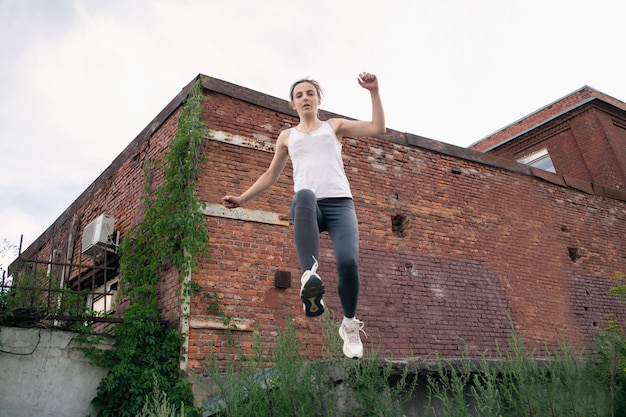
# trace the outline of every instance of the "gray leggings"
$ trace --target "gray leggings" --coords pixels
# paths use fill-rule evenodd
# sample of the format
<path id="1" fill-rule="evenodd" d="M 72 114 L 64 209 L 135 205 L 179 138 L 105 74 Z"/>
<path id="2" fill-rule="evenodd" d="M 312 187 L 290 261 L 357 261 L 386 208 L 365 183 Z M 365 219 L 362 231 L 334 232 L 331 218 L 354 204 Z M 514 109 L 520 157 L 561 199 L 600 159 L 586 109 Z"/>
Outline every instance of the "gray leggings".
<path id="1" fill-rule="evenodd" d="M 351 318 L 355 316 L 360 284 L 358 266 L 359 235 L 358 224 L 352 198 L 332 198 L 317 200 L 315 195 L 311 190 L 303 189 L 296 193 L 291 204 L 291 214 L 294 224 L 294 234 L 296 249 L 302 271 L 310 270 L 318 256 L 321 232 L 327 231 L 331 238 L 334 248 L 338 278 L 337 290 L 339 295 L 345 317 Z"/>

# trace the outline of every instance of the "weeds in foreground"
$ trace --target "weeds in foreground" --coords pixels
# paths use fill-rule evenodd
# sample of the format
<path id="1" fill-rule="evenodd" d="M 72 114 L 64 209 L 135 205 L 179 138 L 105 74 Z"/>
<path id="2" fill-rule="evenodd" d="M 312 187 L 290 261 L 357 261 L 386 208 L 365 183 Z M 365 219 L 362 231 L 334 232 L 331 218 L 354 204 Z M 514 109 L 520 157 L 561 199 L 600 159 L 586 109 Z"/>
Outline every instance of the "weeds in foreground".
<path id="1" fill-rule="evenodd" d="M 225 370 L 218 369 L 216 360 L 209 368 L 210 373 L 219 386 L 220 394 L 211 401 L 211 413 L 220 417 L 249 416 L 401 416 L 405 415 L 431 417 L 500 416 L 520 417 L 543 416 L 621 416 L 611 408 L 612 400 L 608 385 L 599 377 L 597 364 L 588 357 L 584 357 L 565 345 L 546 350 L 540 355 L 527 351 L 521 338 L 513 332 L 508 347 L 477 359 L 466 357 L 454 360 L 438 359 L 439 369 L 423 379 L 412 376 L 408 366 L 398 371 L 374 353 L 369 359 L 357 361 L 331 356 L 322 361 L 310 362 L 306 360 L 294 326 L 290 322 L 279 333 L 272 357 L 274 364 L 273 368 L 263 368 L 263 346 L 257 343 L 258 358 L 241 358 L 238 372 L 231 366 Z M 416 391 L 418 380 L 426 385 L 428 395 L 421 406 L 406 407 L 406 402 Z M 321 321 L 330 347 L 335 343 L 332 320 Z"/>
<path id="2" fill-rule="evenodd" d="M 153 385 L 153 392 L 151 397 L 148 397 L 144 403 L 143 407 L 136 417 L 186 417 L 184 403 L 181 403 L 179 407 L 172 403 L 172 401 L 168 398 L 167 393 L 161 390 L 155 377 Z"/>
<path id="3" fill-rule="evenodd" d="M 421 379 L 411 375 L 408 366 L 399 371 L 375 355 L 363 360 L 348 360 L 336 355 L 312 362 L 307 360 L 295 327 L 290 321 L 280 331 L 270 356 L 273 366 L 267 367 L 268 353 L 258 336 L 254 343 L 253 354 L 220 368 L 215 355 L 206 368 L 217 387 L 218 394 L 208 402 L 204 415 L 224 417 L 269 416 L 331 416 L 494 417 L 519 417 L 568 416 L 585 417 L 624 416 L 622 386 L 611 388 L 595 354 L 585 358 L 565 345 L 545 350 L 541 356 L 527 351 L 521 338 L 513 333 L 507 349 L 496 348 L 496 353 L 481 358 L 437 359 L 438 370 Z M 165 395 L 156 391 L 153 398 L 147 402 L 139 417 L 178 417 L 182 411 L 168 404 Z M 406 407 L 406 402 L 416 391 L 418 381 L 425 384 L 428 394 L 421 406 Z M 320 319 L 325 333 L 330 339 L 335 335 L 332 320 Z M 337 344 L 336 340 L 327 340 L 328 345 Z"/>
<path id="4" fill-rule="evenodd" d="M 441 360 L 437 374 L 428 376 L 429 405 L 427 416 L 465 417 L 474 416 L 496 417 L 503 416 L 517 417 L 544 416 L 611 416 L 609 395 L 606 389 L 594 375 L 593 363 L 574 354 L 572 350 L 565 346 L 546 351 L 540 360 L 524 350 L 518 350 L 524 345 L 517 343 L 520 339 L 514 334 L 510 345 L 516 349 L 508 353 L 500 352 L 496 359 L 483 358 L 477 361 L 464 358 L 457 361 Z"/>
<path id="5" fill-rule="evenodd" d="M 391 388 L 388 381 L 392 371 L 391 363 L 382 364 L 378 357 L 357 361 L 335 356 L 331 356 L 319 361 L 309 362 L 302 353 L 303 347 L 294 324 L 290 321 L 279 332 L 272 356 L 273 368 L 265 368 L 262 354 L 264 348 L 260 339 L 256 339 L 254 350 L 258 353 L 250 358 L 240 358 L 238 371 L 231 364 L 225 369 L 220 369 L 214 357 L 208 367 L 209 374 L 218 386 L 219 394 L 209 402 L 208 412 L 223 417 L 262 416 L 294 416 L 307 417 L 352 415 L 399 416 L 405 393 L 410 393 L 414 388 L 414 382 L 410 382 L 407 372 L 400 375 L 397 383 Z M 336 325 L 326 316 L 320 319 L 327 345 L 336 345 Z"/>
<path id="6" fill-rule="evenodd" d="M 323 357 L 313 362 L 308 361 L 295 327 L 291 321 L 279 332 L 275 347 L 269 355 L 259 336 L 255 340 L 252 355 L 230 363 L 225 369 L 218 366 L 217 355 L 212 357 L 207 369 L 219 392 L 207 405 L 205 415 L 224 417 L 268 416 L 395 416 L 428 417 L 541 417 L 545 416 L 604 417 L 626 417 L 626 340 L 624 329 L 609 317 L 609 327 L 599 332 L 592 350 L 583 356 L 564 344 L 540 353 L 527 351 L 523 339 L 513 331 L 506 350 L 496 345 L 496 352 L 485 352 L 481 359 L 471 359 L 469 353 L 460 359 L 436 359 L 438 369 L 424 378 L 414 377 L 407 366 L 397 372 L 390 361 L 382 361 L 374 348 L 370 350 L 370 358 L 356 361 L 338 357 L 336 353 L 341 351 L 335 325 L 329 316 L 320 318 L 324 340 Z M 159 408 L 168 399 L 155 391 L 154 399 L 147 407 L 157 411 L 139 417 L 178 417 L 176 408 Z M 416 395 L 418 380 L 427 390 L 426 404 L 407 406 L 406 400 Z M 622 296 L 626 297 L 626 278 L 622 274 L 620 282 Z"/>

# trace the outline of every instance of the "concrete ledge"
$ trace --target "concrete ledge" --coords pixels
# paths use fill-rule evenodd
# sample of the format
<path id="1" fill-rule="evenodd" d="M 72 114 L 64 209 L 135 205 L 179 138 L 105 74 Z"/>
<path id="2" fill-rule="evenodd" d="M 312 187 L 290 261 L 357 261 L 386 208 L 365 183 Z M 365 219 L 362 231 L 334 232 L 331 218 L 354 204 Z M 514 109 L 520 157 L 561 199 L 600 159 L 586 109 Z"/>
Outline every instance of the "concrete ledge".
<path id="1" fill-rule="evenodd" d="M 245 209 L 246 208 L 228 209 L 220 204 L 204 203 L 201 209 L 202 213 L 208 216 L 234 219 L 261 223 L 285 226 L 289 226 L 289 217 L 285 215 L 281 215 L 277 213 L 265 211 Z"/>
<path id="2" fill-rule="evenodd" d="M 274 152 L 275 145 L 270 139 L 264 140 L 237 135 L 222 131 L 210 130 L 208 138 L 213 140 L 238 146 L 255 149 L 266 152 Z"/>
<path id="3" fill-rule="evenodd" d="M 608 187 L 598 184 L 593 183 L 593 189 L 595 194 L 614 199 L 624 201 L 626 201 L 626 191 Z"/>
<path id="4" fill-rule="evenodd" d="M 573 188 L 588 194 L 595 195 L 594 190 L 592 184 L 588 182 L 571 177 L 564 175 L 563 177 L 568 187 Z"/>
<path id="5" fill-rule="evenodd" d="M 530 168 L 533 176 L 563 187 L 567 187 L 565 180 L 562 175 L 554 173 L 531 166 Z"/>
<path id="6" fill-rule="evenodd" d="M 224 330 L 229 329 L 235 331 L 254 331 L 254 321 L 250 319 L 231 318 L 228 322 L 225 322 L 224 318 L 212 316 L 193 316 L 189 318 L 189 327 L 197 329 L 205 329 Z"/>

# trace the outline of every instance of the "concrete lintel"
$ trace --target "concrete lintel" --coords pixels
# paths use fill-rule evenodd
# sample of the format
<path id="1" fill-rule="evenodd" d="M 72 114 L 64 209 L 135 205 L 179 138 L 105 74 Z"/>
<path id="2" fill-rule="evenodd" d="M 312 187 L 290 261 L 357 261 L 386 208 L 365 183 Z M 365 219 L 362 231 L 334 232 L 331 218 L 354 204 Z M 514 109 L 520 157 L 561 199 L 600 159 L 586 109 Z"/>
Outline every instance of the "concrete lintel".
<path id="1" fill-rule="evenodd" d="M 250 148 L 267 152 L 274 152 L 274 143 L 268 138 L 264 140 L 257 138 L 252 138 L 245 136 L 232 134 L 224 131 L 209 130 L 209 139 L 242 147 Z"/>
<path id="2" fill-rule="evenodd" d="M 278 213 L 259 210 L 252 210 L 243 208 L 229 209 L 220 204 L 208 203 L 203 203 L 201 210 L 202 213 L 209 216 L 226 218 L 263 223 L 284 226 L 289 226 L 289 219 L 286 215 L 282 215 Z"/>
<path id="3" fill-rule="evenodd" d="M 235 331 L 254 331 L 254 321 L 250 319 L 231 318 L 226 324 L 224 318 L 212 316 L 193 316 L 189 318 L 189 327 L 196 329 L 206 329 L 225 330 L 229 329 Z"/>

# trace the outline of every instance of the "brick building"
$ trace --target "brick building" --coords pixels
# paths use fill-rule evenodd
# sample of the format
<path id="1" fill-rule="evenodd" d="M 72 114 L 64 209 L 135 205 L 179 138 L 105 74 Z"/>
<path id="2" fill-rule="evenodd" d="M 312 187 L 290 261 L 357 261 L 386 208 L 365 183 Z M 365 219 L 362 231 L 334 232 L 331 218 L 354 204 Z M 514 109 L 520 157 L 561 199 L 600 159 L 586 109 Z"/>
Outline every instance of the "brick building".
<path id="1" fill-rule="evenodd" d="M 396 357 L 425 356 L 435 352 L 444 357 L 458 357 L 466 347 L 476 353 L 505 344 L 513 327 L 533 348 L 566 340 L 578 348 L 586 346 L 605 323 L 607 313 L 626 321 L 626 309 L 616 297 L 605 294 L 616 271 L 626 271 L 626 208 L 624 139 L 606 139 L 607 146 L 597 150 L 618 161 L 611 170 L 589 169 L 585 176 L 566 168 L 567 175 L 552 173 L 515 162 L 525 151 L 504 150 L 518 142 L 507 138 L 521 136 L 529 153 L 542 134 L 527 129 L 538 124 L 551 133 L 560 120 L 569 122 L 568 135 L 577 136 L 581 129 L 593 135 L 598 125 L 617 131 L 626 124 L 625 104 L 583 88 L 595 98 L 551 114 L 539 112 L 518 125 L 512 125 L 468 149 L 389 129 L 381 137 L 345 138 L 343 145 L 345 168 L 353 190 L 361 235 L 361 292 L 358 315 L 366 324 L 365 348 L 373 346 Z M 290 316 L 312 347 L 319 347 L 320 322 L 304 317 L 299 297 L 299 270 L 288 212 L 293 188 L 290 165 L 271 191 L 257 198 L 245 208 L 226 210 L 218 202 L 223 195 L 243 192 L 268 167 L 279 131 L 297 124 L 297 116 L 285 101 L 229 83 L 199 75 L 204 90 L 203 115 L 210 132 L 205 141 L 205 161 L 196 196 L 206 204 L 204 212 L 210 236 L 210 256 L 201 260 L 200 271 L 191 277 L 205 292 L 219 295 L 221 311 L 238 326 L 230 335 L 225 333 L 223 320 L 210 309 L 206 297 L 192 296 L 189 315 L 182 315 L 176 271 L 164 271 L 160 286 L 162 317 L 188 334 L 184 366 L 190 375 L 200 373 L 212 347 L 223 361 L 233 358 L 239 348 L 248 349 L 257 331 L 269 347 Z M 161 159 L 175 136 L 182 103 L 192 83 L 186 86 L 22 256 L 61 263 L 84 264 L 86 227 L 104 213 L 114 218 L 112 226 L 122 240 L 130 226 L 141 221 L 144 172 L 150 162 Z M 333 253 L 328 235 L 322 235 L 319 272 L 327 287 L 326 303 L 340 317 Z M 102 285 L 103 269 L 78 268 L 56 271 L 66 285 Z M 116 254 L 100 263 L 111 267 L 108 278 L 115 278 Z M 549 142 L 547 146 L 556 167 L 566 166 Z M 598 163 L 598 156 L 581 152 L 587 166 Z M 596 116 L 596 124 L 571 116 L 577 114 Z M 111 305 L 111 298 L 95 301 Z M 323 119 L 334 115 L 322 112 Z M 602 144 L 602 136 L 593 139 Z"/>
<path id="2" fill-rule="evenodd" d="M 580 89 L 527 116 L 470 146 L 472 149 L 533 165 L 573 178 L 622 190 L 626 189 L 626 126 L 624 122 L 625 103 L 587 86 Z"/>

